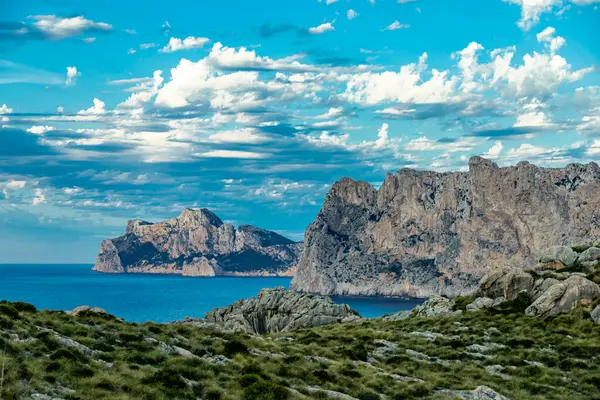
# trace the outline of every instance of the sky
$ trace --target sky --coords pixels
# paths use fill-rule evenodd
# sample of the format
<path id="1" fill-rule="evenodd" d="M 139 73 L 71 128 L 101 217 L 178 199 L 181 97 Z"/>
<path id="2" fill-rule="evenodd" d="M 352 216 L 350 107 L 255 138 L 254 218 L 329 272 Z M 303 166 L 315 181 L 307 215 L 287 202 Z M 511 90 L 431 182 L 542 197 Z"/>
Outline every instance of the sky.
<path id="1" fill-rule="evenodd" d="M 331 185 L 346 175 L 379 186 L 387 173 L 406 167 L 440 171 L 467 170 L 469 157 L 481 154 L 503 166 L 525 160 L 547 168 L 600 160 L 600 0 L 262 0 L 176 1 L 134 0 L 0 0 L 0 263 L 93 263 L 101 239 L 122 235 L 127 219 L 160 220 L 176 216 L 186 207 L 207 207 L 232 224 L 253 224 L 301 241 L 305 229 L 318 212 Z"/>

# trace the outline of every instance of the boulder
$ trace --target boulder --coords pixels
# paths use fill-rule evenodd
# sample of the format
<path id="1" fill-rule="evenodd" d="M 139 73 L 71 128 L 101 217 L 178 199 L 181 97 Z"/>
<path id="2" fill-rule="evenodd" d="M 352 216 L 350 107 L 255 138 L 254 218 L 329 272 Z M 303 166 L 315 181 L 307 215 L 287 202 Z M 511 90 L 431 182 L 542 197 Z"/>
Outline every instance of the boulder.
<path id="1" fill-rule="evenodd" d="M 396 313 L 383 316 L 382 319 L 386 321 L 398 321 L 403 320 L 409 317 L 412 313 L 412 311 L 408 310 L 404 310 L 406 311 L 401 311 Z"/>
<path id="2" fill-rule="evenodd" d="M 514 300 L 520 292 L 525 291 L 529 293 L 533 288 L 534 284 L 534 279 L 532 275 L 517 268 L 505 267 L 491 271 L 482 278 L 478 292 L 478 296 L 485 297 L 494 299 L 502 296 L 508 300 Z"/>
<path id="3" fill-rule="evenodd" d="M 580 254 L 579 253 L 578 260 L 578 264 L 583 267 L 587 269 L 592 269 L 596 267 L 596 266 L 600 264 L 600 248 L 596 247 L 591 247 Z"/>
<path id="4" fill-rule="evenodd" d="M 492 307 L 494 303 L 494 299 L 493 299 L 486 297 L 479 297 L 473 302 L 467 305 L 466 308 L 467 311 L 476 311 L 483 308 L 488 308 Z"/>
<path id="5" fill-rule="evenodd" d="M 568 313 L 579 305 L 588 305 L 595 299 L 600 296 L 600 287 L 591 281 L 581 276 L 571 276 L 571 277 L 550 287 L 537 298 L 524 312 L 528 315 L 544 318 L 559 315 L 557 314 Z"/>
<path id="6" fill-rule="evenodd" d="M 76 316 L 78 316 L 87 312 L 92 312 L 98 314 L 103 314 L 107 315 L 108 313 L 103 309 L 98 307 L 94 307 L 92 308 L 88 306 L 84 305 L 83 306 L 79 306 L 70 311 L 65 312 L 69 315 Z"/>
<path id="7" fill-rule="evenodd" d="M 436 393 L 452 396 L 457 399 L 464 400 L 510 400 L 510 399 L 496 392 L 492 389 L 486 386 L 480 386 L 472 391 L 458 390 L 440 390 Z"/>
<path id="8" fill-rule="evenodd" d="M 552 246 L 542 251 L 539 258 L 540 263 L 549 263 L 557 261 L 564 265 L 566 267 L 570 267 L 574 266 L 577 261 L 578 255 L 571 247 L 565 246 Z"/>
<path id="9" fill-rule="evenodd" d="M 453 311 L 454 302 L 448 298 L 436 295 L 434 295 L 425 302 L 419 306 L 415 307 L 413 311 L 413 315 L 420 317 L 429 317 L 442 315 L 455 314 L 459 314 L 461 311 Z"/>
<path id="10" fill-rule="evenodd" d="M 557 284 L 561 282 L 560 280 L 553 278 L 543 278 L 535 281 L 533 289 L 530 293 L 530 297 L 532 301 L 536 300 L 547 290 L 552 286 Z"/>
<path id="11" fill-rule="evenodd" d="M 600 305 L 598 305 L 590 312 L 591 317 L 595 322 L 600 324 Z"/>
<path id="12" fill-rule="evenodd" d="M 253 334 L 259 334 L 290 331 L 341 322 L 347 322 L 358 318 L 357 313 L 350 309 L 348 305 L 334 303 L 330 298 L 316 295 L 298 293 L 289 291 L 282 287 L 270 289 L 262 289 L 258 296 L 239 301 L 227 307 L 213 310 L 207 313 L 205 318 L 207 322 L 215 324 L 227 330 L 245 332 Z"/>

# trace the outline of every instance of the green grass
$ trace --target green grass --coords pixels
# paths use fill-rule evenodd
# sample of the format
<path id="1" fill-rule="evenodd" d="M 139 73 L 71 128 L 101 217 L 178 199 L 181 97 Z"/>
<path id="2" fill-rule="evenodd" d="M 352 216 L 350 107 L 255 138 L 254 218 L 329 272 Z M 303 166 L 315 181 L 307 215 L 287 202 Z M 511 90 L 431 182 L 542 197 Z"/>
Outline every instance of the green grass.
<path id="1" fill-rule="evenodd" d="M 570 314 L 543 321 L 523 315 L 522 310 L 526 300 L 519 298 L 497 309 L 430 318 L 411 317 L 402 321 L 365 320 L 358 322 L 263 336 L 230 333 L 181 325 L 155 324 L 128 324 L 113 317 L 90 313 L 77 317 L 60 312 L 38 311 L 24 303 L 0 303 L 0 359 L 4 376 L 0 393 L 1 399 L 17 399 L 38 393 L 66 399 L 266 399 L 328 398 L 324 391 L 342 392 L 361 400 L 431 398 L 451 398 L 436 393 L 441 389 L 470 390 L 483 384 L 512 399 L 600 399 L 600 327 L 590 319 L 588 310 L 581 308 Z M 394 343 L 398 348 L 386 358 L 373 359 L 378 339 Z M 94 352 L 91 356 L 60 343 L 52 331 L 86 346 Z M 190 358 L 164 353 L 159 342 L 185 349 L 198 356 Z M 206 355 L 222 355 L 231 360 L 225 367 L 207 362 Z M 489 349 L 483 354 L 473 354 L 466 349 L 472 344 L 487 345 Z M 410 350 L 436 358 L 441 362 L 424 362 L 412 356 Z M 410 333 L 428 331 L 442 334 L 433 340 Z M 503 376 L 494 375 L 489 367 L 501 365 Z M 398 380 L 394 376 L 417 378 L 417 382 Z M 280 336 L 292 337 L 294 341 L 275 341 Z M 460 309 L 466 304 L 466 300 L 458 302 Z"/>

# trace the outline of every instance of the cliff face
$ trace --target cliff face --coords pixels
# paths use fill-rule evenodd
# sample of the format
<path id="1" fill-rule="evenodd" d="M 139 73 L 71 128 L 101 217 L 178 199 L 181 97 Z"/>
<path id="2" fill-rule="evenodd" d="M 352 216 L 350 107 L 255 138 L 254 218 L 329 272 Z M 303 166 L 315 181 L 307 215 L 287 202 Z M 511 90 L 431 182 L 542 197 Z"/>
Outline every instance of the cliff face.
<path id="1" fill-rule="evenodd" d="M 186 209 L 180 216 L 166 221 L 154 223 L 138 220 L 129 221 L 124 236 L 103 241 L 93 269 L 100 272 L 117 273 L 171 273 L 189 276 L 240 275 L 270 275 L 291 276 L 295 271 L 302 245 L 294 242 L 276 233 L 247 225 L 240 225 L 237 230 L 230 224 L 225 224 L 213 213 L 206 209 L 196 210 Z"/>
<path id="2" fill-rule="evenodd" d="M 482 276 L 490 269 L 504 265 L 526 268 L 535 265 L 538 252 L 550 243 L 567 245 L 600 238 L 600 167 L 593 162 L 587 165 L 571 164 L 564 168 L 546 169 L 524 162 L 512 167 L 500 168 L 494 163 L 479 157 L 470 159 L 468 172 L 441 173 L 403 169 L 394 174 L 388 174 L 379 191 L 367 183 L 345 178 L 335 184 L 327 195 L 323 207 L 312 224 L 306 230 L 303 252 L 297 273 L 292 283 L 293 290 L 331 295 L 387 295 L 425 297 L 435 294 L 451 296 L 469 294 L 475 291 Z"/>

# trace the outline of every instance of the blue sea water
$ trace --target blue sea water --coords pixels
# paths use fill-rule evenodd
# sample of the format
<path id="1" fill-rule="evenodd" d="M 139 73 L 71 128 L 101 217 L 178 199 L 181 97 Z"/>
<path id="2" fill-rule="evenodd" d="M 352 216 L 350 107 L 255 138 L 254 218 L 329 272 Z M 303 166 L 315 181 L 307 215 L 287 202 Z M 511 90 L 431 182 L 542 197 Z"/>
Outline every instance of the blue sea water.
<path id="1" fill-rule="evenodd" d="M 223 307 L 243 298 L 255 296 L 261 289 L 281 286 L 288 287 L 292 278 L 258 277 L 246 278 L 230 277 L 196 278 L 171 275 L 121 274 L 104 274 L 91 271 L 92 265 L 53 265 L 0 264 L 0 300 L 25 301 L 33 304 L 39 309 L 68 310 L 81 305 L 97 306 L 105 309 L 112 314 L 133 322 L 167 322 L 187 317 L 203 317 L 205 313 L 216 307 Z M 421 302 L 417 300 L 410 300 L 379 298 L 334 297 L 335 302 L 348 304 L 365 317 L 375 317 L 402 310 L 412 309 Z"/>

